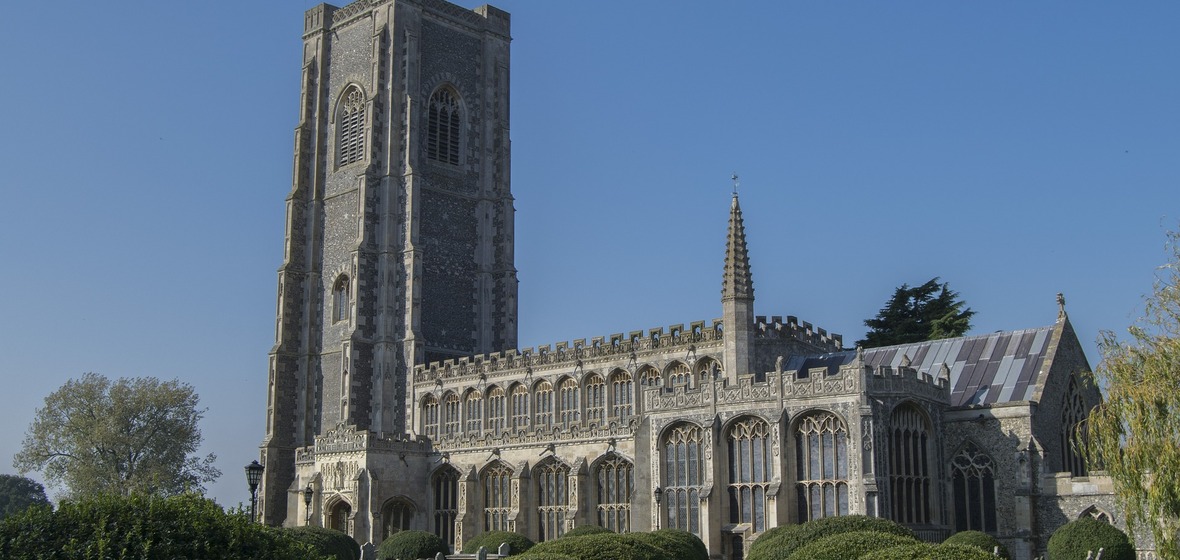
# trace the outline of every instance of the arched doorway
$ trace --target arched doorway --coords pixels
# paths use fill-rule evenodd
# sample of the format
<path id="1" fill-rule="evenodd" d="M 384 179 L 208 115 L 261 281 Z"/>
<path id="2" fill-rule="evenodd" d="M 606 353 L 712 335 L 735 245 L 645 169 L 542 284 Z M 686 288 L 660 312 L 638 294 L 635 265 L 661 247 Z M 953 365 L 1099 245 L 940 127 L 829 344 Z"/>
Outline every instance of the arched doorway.
<path id="1" fill-rule="evenodd" d="M 328 527 L 345 533 L 350 535 L 348 524 L 349 518 L 351 514 L 351 506 L 346 502 L 342 500 L 332 506 L 329 512 L 328 521 Z"/>

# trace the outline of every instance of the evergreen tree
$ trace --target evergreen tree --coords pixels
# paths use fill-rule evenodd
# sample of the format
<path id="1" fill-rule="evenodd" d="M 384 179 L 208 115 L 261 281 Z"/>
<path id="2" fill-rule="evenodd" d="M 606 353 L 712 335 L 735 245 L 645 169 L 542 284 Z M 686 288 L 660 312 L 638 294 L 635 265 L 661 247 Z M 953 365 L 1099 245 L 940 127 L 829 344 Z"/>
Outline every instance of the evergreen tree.
<path id="1" fill-rule="evenodd" d="M 0 474 L 0 519 L 19 513 L 32 506 L 46 506 L 50 504 L 43 487 L 40 483 L 26 477 L 4 474 Z"/>
<path id="2" fill-rule="evenodd" d="M 1180 560 L 1180 397 L 1180 297 L 1180 232 L 1170 232 L 1167 241 L 1173 262 L 1161 267 L 1151 296 L 1146 299 L 1146 315 L 1129 328 L 1130 341 L 1121 341 L 1111 332 L 1102 332 L 1099 343 L 1103 358 L 1094 378 L 1099 387 L 1106 387 L 1106 399 L 1094 410 L 1087 427 L 1090 440 L 1089 461 L 1105 469 L 1112 479 L 1116 496 L 1124 507 L 1129 532 L 1148 530 L 1154 535 L 1157 554 L 1162 560 Z"/>
<path id="3" fill-rule="evenodd" d="M 863 322 L 870 329 L 864 339 L 856 343 L 863 347 L 879 347 L 961 336 L 970 329 L 970 319 L 976 313 L 965 305 L 958 293 L 949 289 L 949 283 L 940 283 L 937 277 L 919 286 L 911 287 L 905 284 L 897 288 L 891 298 L 875 317 Z"/>

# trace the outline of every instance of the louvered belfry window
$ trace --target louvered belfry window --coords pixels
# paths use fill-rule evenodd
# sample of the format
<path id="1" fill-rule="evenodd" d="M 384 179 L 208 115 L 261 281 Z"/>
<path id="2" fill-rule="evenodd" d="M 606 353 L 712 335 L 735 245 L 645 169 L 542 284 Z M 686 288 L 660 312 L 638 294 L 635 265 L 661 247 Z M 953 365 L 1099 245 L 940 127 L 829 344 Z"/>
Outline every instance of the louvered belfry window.
<path id="1" fill-rule="evenodd" d="M 459 165 L 460 115 L 460 109 L 457 96 L 450 87 L 441 87 L 432 94 L 428 106 L 427 141 L 427 159 L 453 165 Z"/>
<path id="2" fill-rule="evenodd" d="M 354 86 L 347 90 L 342 99 L 337 119 L 338 145 L 338 160 L 340 166 L 364 160 L 365 140 L 364 136 L 365 114 L 365 98 L 358 87 Z"/>

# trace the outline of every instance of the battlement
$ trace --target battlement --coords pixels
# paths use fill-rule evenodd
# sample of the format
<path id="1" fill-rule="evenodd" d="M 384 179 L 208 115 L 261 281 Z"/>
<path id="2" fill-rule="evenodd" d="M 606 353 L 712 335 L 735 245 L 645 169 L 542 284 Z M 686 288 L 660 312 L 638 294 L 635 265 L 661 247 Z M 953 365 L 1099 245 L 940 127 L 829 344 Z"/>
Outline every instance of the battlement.
<path id="1" fill-rule="evenodd" d="M 914 368 L 906 366 L 893 367 L 884 365 L 873 368 L 866 366 L 867 389 L 869 394 L 880 395 L 922 396 L 932 400 L 949 402 L 950 394 L 950 380 L 949 369 L 945 364 L 941 364 L 934 375 L 927 372 L 921 372 Z M 857 367 L 852 364 L 845 367 Z"/>
<path id="2" fill-rule="evenodd" d="M 825 329 L 816 327 L 805 321 L 799 321 L 795 316 L 787 316 L 785 322 L 781 316 L 771 316 L 768 321 L 766 316 L 756 316 L 756 338 L 771 339 L 792 338 L 824 349 L 828 352 L 838 352 L 843 350 L 842 341 L 842 335 L 834 333 L 829 334 Z"/>
<path id="3" fill-rule="evenodd" d="M 509 34 L 510 24 L 510 15 L 504 11 L 489 5 L 485 5 L 470 10 L 443 0 L 420 0 L 416 2 L 425 9 L 443 16 L 453 21 L 465 23 L 480 30 L 484 29 L 505 35 Z M 389 2 L 391 0 L 356 0 L 339 8 L 325 4 L 308 11 L 305 17 L 305 32 L 315 30 L 318 25 L 325 25 L 330 18 L 332 25 L 344 24 L 366 13 L 373 8 Z M 311 15 L 319 9 L 322 16 L 317 19 Z"/>
<path id="4" fill-rule="evenodd" d="M 619 333 L 591 338 L 588 343 L 586 338 L 518 350 L 514 350 L 434 362 L 427 365 L 419 365 L 414 367 L 414 383 L 443 379 L 476 378 L 501 371 L 542 366 L 576 365 L 583 360 L 607 359 L 653 351 L 679 347 L 688 347 L 696 344 L 722 341 L 723 331 L 720 319 L 713 319 L 709 325 L 704 321 L 691 322 L 687 327 L 683 324 Z"/>

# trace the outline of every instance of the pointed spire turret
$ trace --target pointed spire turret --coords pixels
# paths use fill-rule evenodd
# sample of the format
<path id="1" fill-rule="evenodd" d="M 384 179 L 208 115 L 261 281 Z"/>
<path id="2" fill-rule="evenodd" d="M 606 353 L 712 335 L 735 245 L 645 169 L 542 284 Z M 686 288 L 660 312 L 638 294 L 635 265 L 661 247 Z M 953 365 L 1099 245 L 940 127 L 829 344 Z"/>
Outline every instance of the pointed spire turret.
<path id="1" fill-rule="evenodd" d="M 735 190 L 732 200 L 728 228 L 722 294 L 722 301 L 739 298 L 746 299 L 753 299 L 754 291 L 743 221 L 738 196 Z"/>

